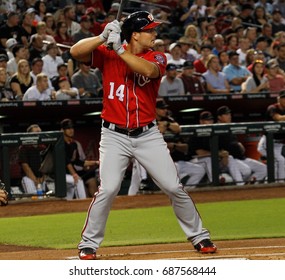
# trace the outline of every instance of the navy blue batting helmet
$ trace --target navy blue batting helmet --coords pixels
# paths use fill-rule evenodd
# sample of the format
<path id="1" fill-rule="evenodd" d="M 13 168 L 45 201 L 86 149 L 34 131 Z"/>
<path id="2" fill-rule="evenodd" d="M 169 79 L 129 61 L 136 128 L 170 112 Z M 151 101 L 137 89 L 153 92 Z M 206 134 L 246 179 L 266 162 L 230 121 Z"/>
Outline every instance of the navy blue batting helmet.
<path id="1" fill-rule="evenodd" d="M 158 26 L 161 23 L 155 21 L 153 15 L 146 11 L 139 11 L 131 14 L 125 19 L 121 28 L 123 37 L 127 42 L 129 42 L 131 38 L 132 33 L 135 32 L 140 32 L 146 30 L 152 29 Z"/>

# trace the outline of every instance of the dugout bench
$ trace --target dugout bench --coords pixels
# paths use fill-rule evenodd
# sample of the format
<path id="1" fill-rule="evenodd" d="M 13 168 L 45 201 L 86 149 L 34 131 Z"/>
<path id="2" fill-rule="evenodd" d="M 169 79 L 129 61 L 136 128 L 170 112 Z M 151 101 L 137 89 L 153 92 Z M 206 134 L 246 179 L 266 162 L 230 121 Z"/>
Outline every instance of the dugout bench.
<path id="1" fill-rule="evenodd" d="M 218 187 L 219 183 L 219 164 L 218 153 L 219 149 L 218 136 L 228 134 L 238 134 L 236 135 L 245 134 L 258 134 L 256 133 L 264 134 L 266 137 L 267 160 L 268 182 L 270 183 L 275 182 L 275 168 L 274 164 L 273 133 L 285 133 L 285 122 L 275 122 L 250 122 L 238 123 L 224 124 L 202 125 L 181 125 L 181 136 L 185 136 L 189 137 L 193 135 L 199 137 L 206 136 L 210 137 L 212 160 L 212 168 L 213 180 L 212 184 Z"/>
<path id="2" fill-rule="evenodd" d="M 10 167 L 9 148 L 14 146 L 27 145 L 35 145 L 42 144 L 49 145 L 49 144 L 53 145 L 54 174 L 55 186 L 55 197 L 66 197 L 66 187 L 65 164 L 65 153 L 63 133 L 59 132 L 47 131 L 49 132 L 31 133 L 10 133 L 0 134 L 0 147 L 1 171 L 1 177 L 6 186 L 6 190 L 10 193 Z"/>

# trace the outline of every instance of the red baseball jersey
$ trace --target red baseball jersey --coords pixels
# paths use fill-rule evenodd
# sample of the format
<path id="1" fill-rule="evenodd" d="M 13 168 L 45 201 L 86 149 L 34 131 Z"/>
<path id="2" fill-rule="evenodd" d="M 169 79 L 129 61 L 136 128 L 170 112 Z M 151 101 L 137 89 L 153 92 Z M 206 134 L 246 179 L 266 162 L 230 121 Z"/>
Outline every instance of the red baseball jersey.
<path id="1" fill-rule="evenodd" d="M 140 57 L 157 64 L 160 70 L 160 78 L 152 79 L 133 72 L 121 58 L 113 51 L 108 50 L 105 45 L 102 45 L 93 51 L 92 63 L 92 67 L 97 67 L 101 70 L 103 77 L 103 87 L 104 91 L 103 100 L 103 108 L 101 116 L 104 120 L 130 129 L 145 126 L 156 118 L 155 111 L 156 100 L 161 78 L 164 75 L 167 62 L 165 55 L 162 53 L 149 50 L 136 56 Z"/>

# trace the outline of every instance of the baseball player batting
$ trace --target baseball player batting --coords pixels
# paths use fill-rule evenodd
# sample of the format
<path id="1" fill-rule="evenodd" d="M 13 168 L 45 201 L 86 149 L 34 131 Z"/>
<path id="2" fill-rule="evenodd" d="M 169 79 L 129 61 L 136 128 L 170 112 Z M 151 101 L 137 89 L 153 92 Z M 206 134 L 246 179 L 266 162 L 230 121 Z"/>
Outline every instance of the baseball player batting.
<path id="1" fill-rule="evenodd" d="M 162 134 L 158 130 L 155 119 L 155 111 L 156 99 L 161 78 L 165 71 L 166 63 L 166 58 L 164 54 L 152 50 L 157 34 L 155 28 L 161 23 L 154 21 L 153 15 L 145 11 L 141 11 L 130 14 L 125 20 L 122 25 L 116 20 L 106 25 L 104 31 L 98 36 L 81 40 L 71 48 L 71 54 L 74 59 L 88 63 L 100 69 L 104 78 L 103 83 L 104 91 L 102 117 L 102 125 L 100 147 L 100 185 L 89 207 L 86 220 L 82 232 L 82 239 L 78 246 L 80 260 L 91 260 L 96 259 L 96 251 L 103 240 L 107 220 L 113 201 L 120 189 L 122 180 L 129 163 L 130 158 L 135 158 L 147 171 L 155 182 L 170 198 L 177 219 L 188 240 L 193 244 L 197 251 L 204 253 L 214 253 L 218 249 L 211 241 L 209 231 L 203 227 L 201 219 L 191 198 L 180 183 L 175 165 L 171 158 Z M 121 40 L 121 33 L 128 44 L 122 45 Z M 113 44 L 113 50 L 108 50 L 106 44 Z"/>

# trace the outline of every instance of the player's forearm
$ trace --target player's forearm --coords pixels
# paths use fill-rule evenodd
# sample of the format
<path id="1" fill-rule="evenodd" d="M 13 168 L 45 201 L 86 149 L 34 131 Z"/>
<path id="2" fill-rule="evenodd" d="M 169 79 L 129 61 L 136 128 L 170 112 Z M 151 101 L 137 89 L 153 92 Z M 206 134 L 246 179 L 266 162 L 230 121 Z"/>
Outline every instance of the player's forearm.
<path id="1" fill-rule="evenodd" d="M 159 67 L 154 63 L 146 60 L 142 58 L 138 57 L 127 51 L 126 51 L 120 55 L 121 59 L 131 68 L 131 70 L 146 77 L 153 78 L 158 78 L 160 75 Z"/>
<path id="2" fill-rule="evenodd" d="M 94 50 L 99 46 L 105 42 L 98 36 L 95 37 L 87 38 L 81 40 L 71 47 L 70 52 L 70 53 L 74 59 L 79 61 L 88 62 L 91 60 L 91 55 L 93 51 Z"/>
<path id="3" fill-rule="evenodd" d="M 22 163 L 22 168 L 26 176 L 36 183 L 37 183 L 37 178 L 34 173 L 30 167 L 27 163 Z"/>

